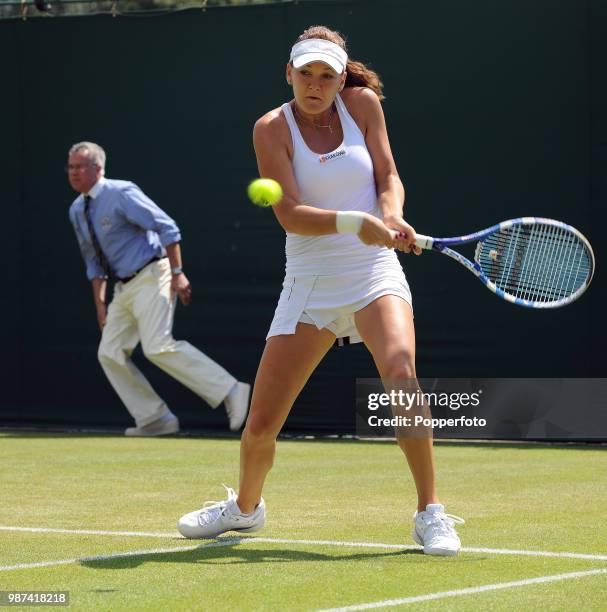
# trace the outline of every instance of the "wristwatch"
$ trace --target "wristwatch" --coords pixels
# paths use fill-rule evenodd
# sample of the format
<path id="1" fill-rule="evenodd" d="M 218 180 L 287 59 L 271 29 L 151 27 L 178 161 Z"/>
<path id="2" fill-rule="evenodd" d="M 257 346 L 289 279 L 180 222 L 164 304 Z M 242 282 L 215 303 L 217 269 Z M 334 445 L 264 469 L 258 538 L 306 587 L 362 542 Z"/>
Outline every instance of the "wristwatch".
<path id="1" fill-rule="evenodd" d="M 182 266 L 179 266 L 171 268 L 171 272 L 173 276 L 178 275 L 182 273 L 183 271 L 183 270 Z"/>

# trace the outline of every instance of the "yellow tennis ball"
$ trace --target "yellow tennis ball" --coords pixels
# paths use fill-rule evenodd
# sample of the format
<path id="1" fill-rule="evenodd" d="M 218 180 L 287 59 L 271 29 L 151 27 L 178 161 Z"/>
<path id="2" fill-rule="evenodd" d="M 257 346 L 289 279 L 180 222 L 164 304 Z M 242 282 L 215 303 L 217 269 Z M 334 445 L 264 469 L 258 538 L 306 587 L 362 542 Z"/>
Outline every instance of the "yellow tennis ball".
<path id="1" fill-rule="evenodd" d="M 249 184 L 247 191 L 248 196 L 253 203 L 259 206 L 264 207 L 272 206 L 279 202 L 283 196 L 282 186 L 275 180 L 267 178 L 261 178 L 253 181 Z"/>

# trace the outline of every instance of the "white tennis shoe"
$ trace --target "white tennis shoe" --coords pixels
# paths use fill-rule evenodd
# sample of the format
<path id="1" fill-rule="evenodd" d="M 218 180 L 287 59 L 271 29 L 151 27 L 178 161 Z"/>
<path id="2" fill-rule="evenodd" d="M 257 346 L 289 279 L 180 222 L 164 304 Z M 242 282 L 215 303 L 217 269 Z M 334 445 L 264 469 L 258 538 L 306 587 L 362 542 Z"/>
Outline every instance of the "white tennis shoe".
<path id="1" fill-rule="evenodd" d="M 414 513 L 413 540 L 423 547 L 423 552 L 430 555 L 451 556 L 456 555 L 462 546 L 454 527 L 455 524 L 465 524 L 464 519 L 444 512 L 444 506 L 440 504 L 428 504 L 425 511 Z"/>
<path id="2" fill-rule="evenodd" d="M 203 538 L 213 538 L 228 531 L 237 531 L 241 533 L 250 533 L 258 531 L 265 525 L 265 504 L 263 497 L 255 510 L 249 514 L 242 514 L 236 502 L 237 496 L 234 490 L 224 485 L 228 494 L 228 500 L 220 502 L 206 501 L 202 509 L 184 515 L 178 522 L 178 530 L 184 537 L 192 539 Z"/>
<path id="3" fill-rule="evenodd" d="M 231 431 L 238 431 L 242 426 L 246 418 L 248 412 L 251 387 L 248 383 L 237 382 L 228 394 L 224 400 L 225 407 L 229 420 L 229 427 Z"/>

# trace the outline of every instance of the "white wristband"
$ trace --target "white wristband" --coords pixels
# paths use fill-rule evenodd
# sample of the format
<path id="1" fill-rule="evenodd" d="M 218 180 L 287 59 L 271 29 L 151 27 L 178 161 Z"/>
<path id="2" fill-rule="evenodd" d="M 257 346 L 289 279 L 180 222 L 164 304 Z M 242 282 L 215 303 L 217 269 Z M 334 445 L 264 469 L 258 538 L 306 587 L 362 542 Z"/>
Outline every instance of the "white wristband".
<path id="1" fill-rule="evenodd" d="M 336 220 L 336 228 L 338 233 L 349 233 L 358 234 L 360 231 L 362 226 L 365 213 L 358 211 L 337 211 Z"/>

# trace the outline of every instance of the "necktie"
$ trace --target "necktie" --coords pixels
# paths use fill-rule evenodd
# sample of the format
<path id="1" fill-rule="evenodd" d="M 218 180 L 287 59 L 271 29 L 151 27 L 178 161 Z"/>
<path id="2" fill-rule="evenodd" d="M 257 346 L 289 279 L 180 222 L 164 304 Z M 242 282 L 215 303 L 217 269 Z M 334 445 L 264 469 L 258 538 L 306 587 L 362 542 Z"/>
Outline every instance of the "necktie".
<path id="1" fill-rule="evenodd" d="M 107 259 L 101 248 L 94 230 L 91 218 L 90 207 L 91 195 L 84 195 L 84 200 L 85 204 L 84 211 L 87 224 L 92 244 L 96 255 L 97 261 L 108 278 L 114 279 L 115 277 Z"/>

